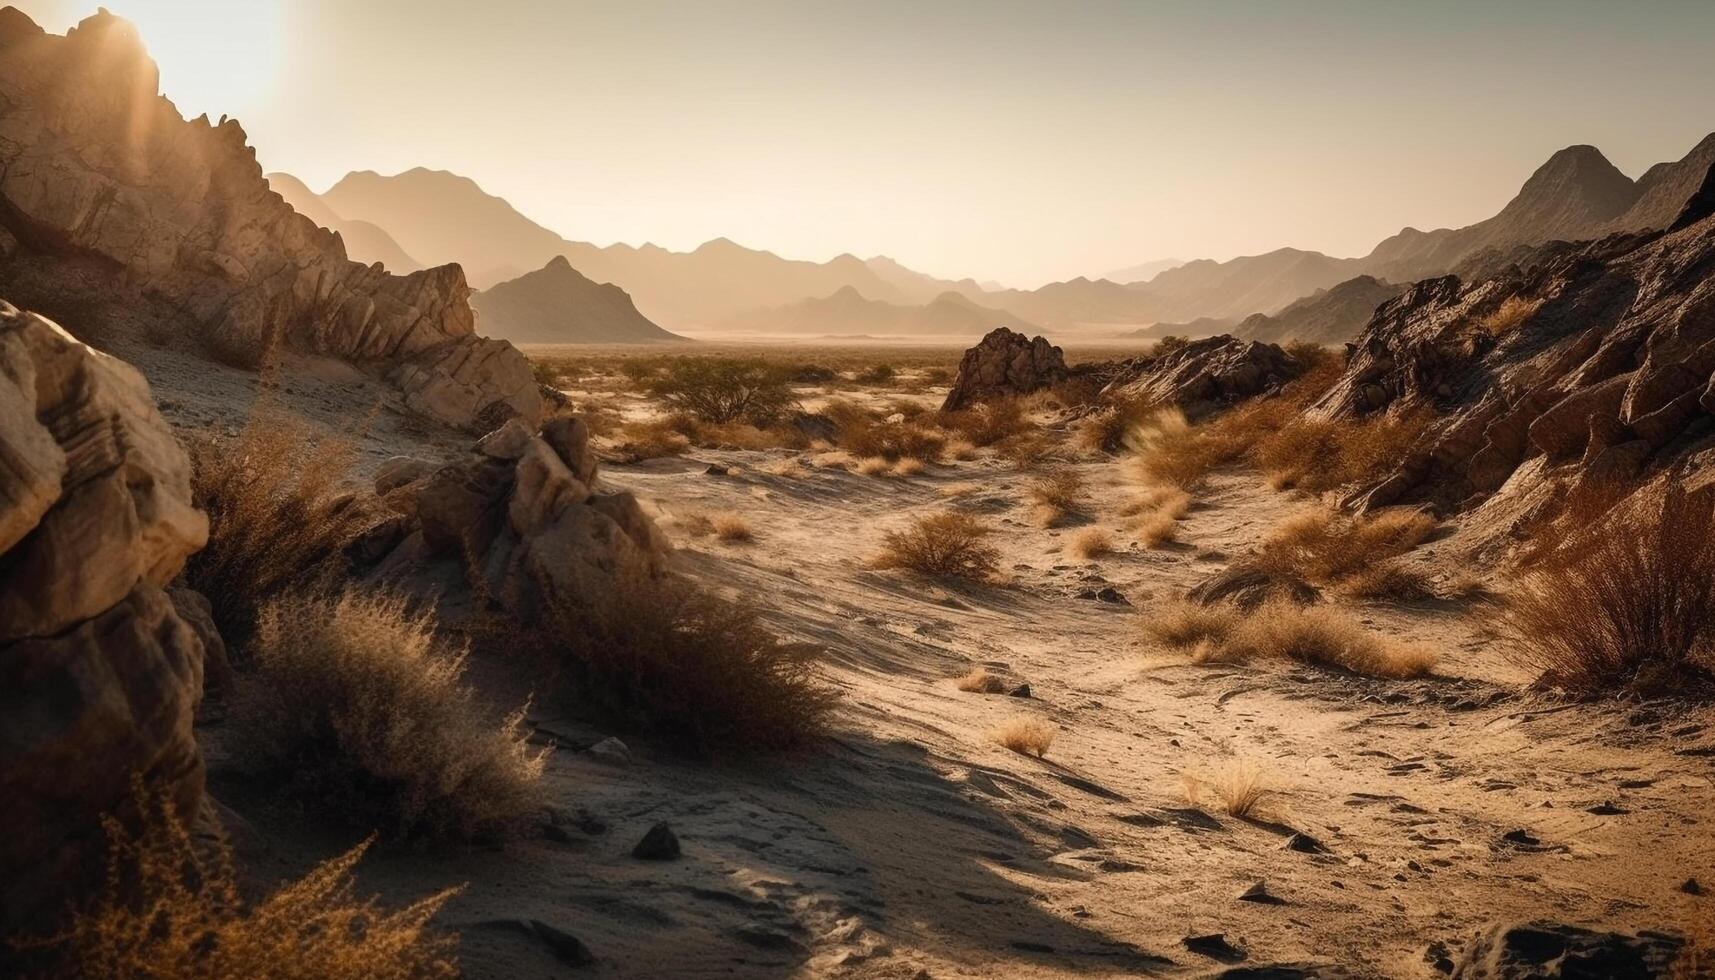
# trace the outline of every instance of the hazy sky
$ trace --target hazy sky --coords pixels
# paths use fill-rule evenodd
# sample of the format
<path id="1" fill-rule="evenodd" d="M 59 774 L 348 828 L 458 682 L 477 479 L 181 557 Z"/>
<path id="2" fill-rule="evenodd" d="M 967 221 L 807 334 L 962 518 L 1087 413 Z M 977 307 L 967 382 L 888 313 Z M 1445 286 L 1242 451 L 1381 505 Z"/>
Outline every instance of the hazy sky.
<path id="1" fill-rule="evenodd" d="M 1359 255 L 1399 227 L 1461 225 L 1493 213 L 1555 148 L 1593 142 L 1629 175 L 1682 154 L 1715 126 L 1715 0 L 1483 0 L 1197 0 L 1193 2 L 935 2 L 456 0 L 102 0 L 139 23 L 162 68 L 164 89 L 188 115 L 231 113 L 243 122 L 265 168 L 291 171 L 319 191 L 353 168 L 393 173 L 419 165 L 462 172 L 567 238 L 687 248 L 719 235 L 795 258 L 888 254 L 924 271 L 1029 286 L 1166 256 L 1227 258 L 1288 245 Z M 93 9 L 94 1 L 11 0 L 55 31 Z"/>

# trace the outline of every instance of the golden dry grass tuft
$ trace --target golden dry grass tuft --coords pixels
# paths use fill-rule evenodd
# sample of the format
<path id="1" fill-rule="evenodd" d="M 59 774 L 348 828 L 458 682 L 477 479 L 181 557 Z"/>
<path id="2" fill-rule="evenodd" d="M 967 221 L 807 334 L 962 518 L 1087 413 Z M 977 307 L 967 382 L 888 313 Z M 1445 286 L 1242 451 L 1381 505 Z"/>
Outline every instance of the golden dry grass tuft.
<path id="1" fill-rule="evenodd" d="M 1190 649 L 1206 642 L 1224 646 L 1242 622 L 1242 614 L 1232 606 L 1221 604 L 1207 606 L 1188 601 L 1176 601 L 1150 613 L 1144 621 L 1145 634 L 1157 643 L 1176 649 Z"/>
<path id="2" fill-rule="evenodd" d="M 1409 679 L 1428 675 L 1437 660 L 1436 654 L 1425 646 L 1397 642 L 1372 633 L 1351 617 L 1326 607 L 1305 607 L 1276 599 L 1247 614 L 1225 604 L 1205 606 L 1189 602 L 1173 603 L 1151 614 L 1144 623 L 1145 635 L 1159 644 L 1185 653 L 1196 663 L 1241 663 L 1261 659 L 1286 660 L 1363 675 L 1391 679 Z"/>
<path id="3" fill-rule="evenodd" d="M 437 639 L 431 615 L 409 613 L 403 598 L 350 591 L 336 597 L 288 596 L 267 605 L 260 614 L 252 650 L 254 670 L 242 679 L 238 704 L 245 761 L 253 770 L 279 776 L 303 800 L 357 824 L 403 838 L 472 839 L 496 836 L 535 808 L 546 753 L 530 749 L 521 730 L 523 710 L 503 720 L 490 716 L 463 680 L 464 652 Z"/>
<path id="4" fill-rule="evenodd" d="M 896 478 L 907 478 L 922 474 L 927 467 L 923 460 L 912 457 L 903 457 L 893 464 L 889 471 L 889 475 Z"/>
<path id="5" fill-rule="evenodd" d="M 527 629 L 508 623 L 497 628 L 499 645 L 514 656 L 523 650 L 552 673 L 552 680 L 599 720 L 625 730 L 657 735 L 690 754 L 707 757 L 794 747 L 823 733 L 839 697 L 818 679 L 819 647 L 782 641 L 766 628 L 755 605 L 725 600 L 681 578 L 626 574 L 615 589 L 588 601 L 560 595 L 544 612 L 541 624 Z"/>
<path id="6" fill-rule="evenodd" d="M 1715 694 L 1715 491 L 1686 491 L 1680 483 L 1642 491 L 1545 557 L 1505 600 L 1499 624 L 1512 660 L 1541 674 L 1545 683 L 1581 694 Z"/>
<path id="7" fill-rule="evenodd" d="M 1328 508 L 1318 507 L 1299 512 L 1279 524 L 1265 537 L 1259 549 L 1257 562 L 1267 568 L 1290 573 L 1315 584 L 1336 585 L 1368 571 L 1374 566 L 1404 554 L 1431 537 L 1437 525 L 1433 515 L 1412 508 L 1393 508 L 1350 518 Z"/>
<path id="8" fill-rule="evenodd" d="M 1201 807 L 1205 791 L 1212 794 L 1226 813 L 1241 819 L 1250 817 L 1273 791 L 1262 766 L 1249 758 L 1235 757 L 1226 760 L 1207 773 L 1188 772 L 1182 775 L 1186 799 L 1191 805 Z"/>
<path id="9" fill-rule="evenodd" d="M 653 420 L 642 422 L 630 422 L 622 424 L 614 437 L 614 451 L 627 462 L 639 462 L 651 459 L 681 455 L 691 447 L 691 440 L 686 434 L 680 431 L 668 420 Z"/>
<path id="10" fill-rule="evenodd" d="M 431 930 L 428 923 L 460 889 L 453 888 L 391 912 L 356 896 L 352 871 L 370 845 L 362 844 L 341 856 L 319 864 L 301 879 L 283 884 L 255 904 L 242 899 L 232 855 L 224 840 L 200 847 L 174 815 L 171 807 L 144 794 L 138 798 L 143 814 L 142 830 L 130 833 L 115 818 L 104 821 L 109 841 L 108 886 L 89 906 L 75 912 L 63 933 L 31 945 L 57 963 L 50 976 L 175 980 L 194 977 L 293 980 L 312 977 L 333 980 L 448 980 L 459 975 L 454 937 Z"/>
<path id="11" fill-rule="evenodd" d="M 1133 453 L 1131 464 L 1142 482 L 1149 485 L 1164 485 L 1191 492 L 1201 486 L 1210 470 L 1225 460 L 1225 451 L 1205 430 L 1193 427 L 1179 408 L 1168 408 L 1155 411 L 1131 427 L 1126 437 L 1126 443 Z"/>
<path id="12" fill-rule="evenodd" d="M 1076 511 L 1082 504 L 1085 492 L 1085 481 L 1077 471 L 1069 468 L 1059 467 L 1046 470 L 1029 484 L 1027 491 L 1029 498 L 1038 505 L 1050 507 L 1062 512 Z"/>
<path id="13" fill-rule="evenodd" d="M 1312 492 L 1322 492 L 1353 484 L 1364 484 L 1375 480 L 1407 454 L 1429 425 L 1430 417 L 1426 412 L 1388 413 L 1360 421 L 1334 421 L 1297 417 L 1258 439 L 1253 457 L 1277 490 L 1294 487 Z"/>
<path id="14" fill-rule="evenodd" d="M 995 398 L 955 412 L 942 413 L 940 419 L 941 427 L 977 447 L 989 447 L 1036 431 L 1037 425 L 1029 418 L 1024 404 L 1016 398 Z"/>
<path id="15" fill-rule="evenodd" d="M 934 577 L 989 581 L 998 575 L 999 551 L 985 541 L 991 530 L 977 518 L 955 512 L 942 512 L 918 518 L 907 529 L 885 533 L 882 550 L 874 560 L 875 567 L 904 569 Z"/>
<path id="16" fill-rule="evenodd" d="M 755 533 L 750 521 L 743 515 L 733 512 L 728 512 L 712 517 L 711 522 L 711 530 L 718 540 L 729 543 L 748 543 L 754 541 Z"/>
<path id="17" fill-rule="evenodd" d="M 1157 514 L 1166 514 L 1176 521 L 1185 518 L 1191 510 L 1192 498 L 1190 494 L 1173 487 L 1149 487 L 1135 494 L 1120 506 L 1119 514 L 1124 517 L 1134 517 Z"/>
<path id="18" fill-rule="evenodd" d="M 1002 746 L 1014 752 L 1044 758 L 1055 738 L 1056 732 L 1053 726 L 1043 719 L 1020 715 L 1004 720 L 993 732 L 994 739 Z"/>
<path id="19" fill-rule="evenodd" d="M 1113 537 L 1105 528 L 1091 527 L 1080 530 L 1072 536 L 1067 546 L 1068 553 L 1078 559 L 1088 561 L 1110 554 L 1114 549 Z"/>
<path id="20" fill-rule="evenodd" d="M 891 466 L 889 460 L 881 456 L 872 456 L 858 460 L 853 467 L 853 471 L 860 475 L 871 476 L 878 476 L 886 474 Z"/>
<path id="21" fill-rule="evenodd" d="M 201 437 L 190 441 L 194 500 L 209 516 L 208 546 L 190 558 L 185 569 L 186 582 L 209 599 L 218 629 L 229 644 L 240 644 L 249 636 L 261 605 L 292 590 L 320 585 L 338 578 L 345 568 L 345 549 L 376 519 L 354 495 L 341 491 L 355 458 L 353 446 L 345 440 L 314 433 L 307 424 L 278 409 L 263 405 L 253 412 L 235 442 Z"/>
<path id="22" fill-rule="evenodd" d="M 989 694 L 1000 693 L 1006 691 L 1006 683 L 1002 678 L 980 667 L 974 669 L 956 680 L 957 689 L 964 692 Z"/>
<path id="23" fill-rule="evenodd" d="M 762 466 L 762 472 L 775 476 L 790 479 L 799 479 L 808 475 L 808 470 L 799 459 L 794 457 L 780 460 Z"/>
<path id="24" fill-rule="evenodd" d="M 970 441 L 962 437 L 952 437 L 944 443 L 940 459 L 955 461 L 969 461 L 977 458 L 979 451 L 978 447 Z"/>
<path id="25" fill-rule="evenodd" d="M 1516 330 L 1531 319 L 1543 305 L 1543 299 L 1529 299 L 1516 295 L 1505 299 L 1496 310 L 1480 320 L 1477 326 L 1483 331 L 1494 336 L 1504 335 Z"/>
<path id="26" fill-rule="evenodd" d="M 1177 539 L 1179 526 L 1177 518 L 1168 510 L 1148 512 L 1132 519 L 1127 526 L 1140 544 L 1151 548 L 1173 542 Z"/>

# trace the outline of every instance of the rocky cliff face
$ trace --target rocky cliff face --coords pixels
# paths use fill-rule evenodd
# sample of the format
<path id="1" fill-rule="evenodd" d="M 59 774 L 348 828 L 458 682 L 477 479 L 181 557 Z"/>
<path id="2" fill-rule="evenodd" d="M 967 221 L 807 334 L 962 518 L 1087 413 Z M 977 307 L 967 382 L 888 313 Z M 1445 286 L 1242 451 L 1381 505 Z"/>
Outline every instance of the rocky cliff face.
<path id="1" fill-rule="evenodd" d="M 942 407 L 942 411 L 955 411 L 987 398 L 1001 395 L 1026 394 L 1068 379 L 1068 373 L 1062 350 L 1040 336 L 1031 338 L 1003 327 L 992 331 L 963 355 L 956 378 Z"/>
<path id="2" fill-rule="evenodd" d="M 1303 373 L 1308 365 L 1273 344 L 1240 340 L 1228 334 L 1191 342 L 1158 356 L 1136 359 L 1112 366 L 1112 379 L 1101 393 L 1104 399 L 1181 407 L 1189 414 L 1203 414 L 1270 391 Z"/>
<path id="3" fill-rule="evenodd" d="M 449 265 L 401 277 L 348 260 L 339 238 L 296 212 L 269 188 L 237 121 L 184 120 L 158 90 L 158 73 L 130 24 L 102 11 L 61 36 L 46 34 L 23 14 L 10 7 L 0 10 L 0 270 L 9 284 L 48 293 L 75 266 L 80 291 L 136 292 L 158 302 L 174 324 L 193 331 L 222 359 L 255 367 L 279 346 L 366 363 L 396 376 L 411 407 L 453 425 L 472 427 L 508 416 L 540 417 L 541 401 L 524 358 L 507 344 L 476 337 L 463 272 Z"/>
<path id="4" fill-rule="evenodd" d="M 1703 466 L 1715 411 L 1715 194 L 1699 211 L 1697 194 L 1671 232 L 1638 234 L 1543 250 L 1528 267 L 1474 283 L 1448 277 L 1421 282 L 1377 312 L 1352 349 L 1346 374 L 1311 411 L 1324 418 L 1357 419 L 1378 412 L 1428 411 L 1436 419 L 1422 439 L 1378 485 L 1362 489 L 1362 506 L 1425 501 L 1449 509 L 1467 509 L 1495 499 L 1520 499 L 1544 488 L 1596 479 L 1628 481 L 1690 458 Z"/>
<path id="5" fill-rule="evenodd" d="M 155 408 L 146 382 L 132 367 L 84 346 L 51 322 L 0 302 L 0 800 L 0 932 L 39 924 L 99 874 L 107 850 L 98 819 L 126 799 L 134 773 L 162 792 L 187 820 L 202 796 L 202 763 L 192 732 L 192 716 L 202 690 L 204 638 L 163 589 L 207 538 L 207 518 L 191 504 L 190 461 Z"/>

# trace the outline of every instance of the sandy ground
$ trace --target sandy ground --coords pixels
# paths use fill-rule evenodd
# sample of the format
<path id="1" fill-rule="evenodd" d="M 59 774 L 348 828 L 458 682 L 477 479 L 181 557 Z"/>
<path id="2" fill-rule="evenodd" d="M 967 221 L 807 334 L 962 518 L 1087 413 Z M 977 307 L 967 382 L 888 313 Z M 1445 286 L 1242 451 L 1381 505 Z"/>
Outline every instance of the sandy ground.
<path id="1" fill-rule="evenodd" d="M 825 646 L 827 680 L 845 694 L 832 738 L 793 755 L 741 763 L 692 764 L 638 741 L 629 766 L 605 765 L 581 751 L 608 734 L 544 710 L 531 717 L 538 742 L 556 745 L 545 787 L 559 821 L 502 848 L 447 855 L 379 849 L 363 862 L 361 884 L 396 902 L 466 883 L 440 920 L 461 933 L 461 960 L 470 977 L 921 977 L 1200 976 L 1230 965 L 1299 964 L 1307 976 L 1429 976 L 1422 951 L 1498 919 L 1541 917 L 1624 930 L 1682 925 L 1715 902 L 1678 892 L 1688 876 L 1715 884 L 1715 842 L 1705 821 L 1715 775 L 1715 719 L 1632 705 L 1571 705 L 1529 693 L 1477 626 L 1474 607 L 1435 602 L 1358 609 L 1373 628 L 1438 647 L 1441 677 L 1413 682 L 1369 681 L 1300 667 L 1192 667 L 1145 644 L 1141 617 L 1241 554 L 1302 502 L 1241 471 L 1219 474 L 1182 526 L 1179 545 L 1123 550 L 1090 563 L 1067 558 L 1065 543 L 1083 525 L 1120 529 L 1125 477 L 1113 463 L 1081 463 L 1095 505 L 1066 528 L 1046 531 L 1027 522 L 1026 475 L 993 459 L 936 467 L 905 481 L 819 468 L 792 478 L 762 468 L 791 453 L 693 452 L 686 457 L 604 469 L 607 482 L 639 492 L 679 544 L 678 567 L 719 589 L 756 600 L 781 634 Z M 993 524 L 1010 581 L 996 586 L 949 586 L 867 566 L 885 529 L 952 506 Z M 374 382 L 318 364 L 296 364 L 275 397 L 330 428 L 349 426 L 354 403 L 381 404 L 362 432 L 363 455 L 455 453 L 467 439 L 398 416 Z M 241 424 L 253 376 L 129 352 L 151 376 L 169 417 L 182 426 Z M 354 843 L 285 812 L 243 811 L 240 848 L 258 876 L 285 877 Z M 1273 791 L 1250 820 L 1187 802 L 1183 775 L 1210 772 L 1236 756 L 1262 768 Z M 695 510 L 745 514 L 758 538 L 740 546 L 682 537 L 675 518 Z M 1011 753 L 991 738 L 997 724 L 1020 713 L 1050 721 L 1058 735 L 1044 760 Z M 599 960 L 573 971 L 512 922 L 536 919 L 581 938 Z M 960 693 L 951 680 L 978 665 L 1031 686 L 1030 698 Z M 636 861 L 629 851 L 655 821 L 668 821 L 685 845 L 676 863 Z M 203 728 L 216 793 L 226 779 L 218 713 Z M 1190 951 L 1182 940 L 1218 932 L 1234 949 L 1223 958 Z M 1080 597 L 1111 585 L 1129 605 Z M 1285 846 L 1295 832 L 1319 843 L 1311 854 Z M 1260 881 L 1273 901 L 1237 898 Z M 739 467 L 736 475 L 707 475 L 709 462 Z M 1537 844 L 1504 840 L 1521 829 Z"/>

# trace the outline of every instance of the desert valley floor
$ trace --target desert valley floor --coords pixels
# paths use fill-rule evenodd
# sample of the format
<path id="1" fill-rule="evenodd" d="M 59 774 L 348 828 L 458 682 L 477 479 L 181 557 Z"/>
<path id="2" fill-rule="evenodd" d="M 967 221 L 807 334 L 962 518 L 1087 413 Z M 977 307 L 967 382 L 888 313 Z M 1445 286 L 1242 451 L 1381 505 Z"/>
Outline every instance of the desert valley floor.
<path id="1" fill-rule="evenodd" d="M 1228 467 L 1200 493 L 1171 545 L 1126 546 L 1090 562 L 1068 556 L 1067 541 L 1083 526 L 1117 527 L 1128 476 L 1113 460 L 1077 463 L 1095 503 L 1058 530 L 1028 520 L 1027 472 L 992 457 L 932 466 L 905 480 L 782 462 L 800 452 L 691 450 L 686 456 L 604 466 L 606 482 L 638 493 L 676 544 L 675 566 L 723 592 L 757 601 L 781 635 L 826 648 L 826 679 L 844 694 L 831 738 L 783 757 L 705 765 L 633 741 L 629 765 L 605 763 L 583 751 L 609 734 L 539 707 L 529 718 L 537 743 L 556 746 L 546 781 L 552 811 L 540 833 L 497 850 L 442 857 L 381 849 L 365 861 L 360 882 L 394 901 L 468 882 L 440 919 L 461 934 L 461 964 L 470 977 L 558 976 L 566 969 L 524 923 L 534 919 L 579 937 L 599 958 L 596 975 L 934 977 L 1185 976 L 1273 965 L 1281 972 L 1232 976 L 1433 976 L 1436 955 L 1494 921 L 1565 920 L 1627 931 L 1685 927 L 1707 910 L 1682 884 L 1715 879 L 1715 846 L 1706 829 L 1715 743 L 1710 717 L 1623 703 L 1583 704 L 1533 692 L 1482 629 L 1482 598 L 1353 606 L 1373 630 L 1431 645 L 1443 655 L 1431 679 L 1387 681 L 1284 666 L 1195 666 L 1145 640 L 1143 618 L 1238 556 L 1310 498 L 1270 489 L 1257 472 Z M 868 566 L 883 531 L 949 506 L 995 523 L 1006 581 L 996 585 L 946 585 Z M 239 850 L 260 880 L 294 875 L 351 839 L 305 832 L 289 812 L 243 809 L 244 791 L 227 780 L 218 711 L 201 728 L 214 793 L 240 808 Z M 126 352 L 151 371 L 166 415 L 182 427 L 240 424 L 256 377 L 200 366 L 196 385 L 175 385 L 171 359 Z M 361 377 L 307 361 L 286 372 L 270 396 L 333 428 L 381 393 Z M 363 470 L 396 453 L 456 456 L 469 440 L 379 411 L 366 427 Z M 1186 787 L 1236 760 L 1260 770 L 1270 793 L 1242 820 Z M 1057 735 L 1045 759 L 1023 756 L 995 744 L 993 729 L 1018 714 L 1047 719 Z M 677 831 L 686 856 L 670 865 L 633 860 L 631 847 L 658 820 Z M 756 536 L 743 544 L 686 534 L 690 514 L 743 514 Z M 976 666 L 1029 689 L 1029 697 L 962 692 L 954 681 Z M 498 707 L 528 696 L 509 671 L 477 665 Z M 1462 574 L 1433 541 L 1410 555 L 1435 577 Z"/>

